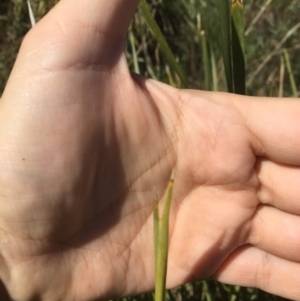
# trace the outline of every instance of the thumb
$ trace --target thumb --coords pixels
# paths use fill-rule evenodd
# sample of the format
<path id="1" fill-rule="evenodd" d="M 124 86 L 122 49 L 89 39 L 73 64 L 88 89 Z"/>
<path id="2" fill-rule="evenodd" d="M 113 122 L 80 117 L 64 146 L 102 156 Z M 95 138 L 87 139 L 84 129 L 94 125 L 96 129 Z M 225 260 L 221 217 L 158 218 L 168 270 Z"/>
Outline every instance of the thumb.
<path id="1" fill-rule="evenodd" d="M 32 71 L 39 69 L 62 69 L 77 66 L 92 66 L 97 65 L 103 67 L 112 67 L 119 59 L 124 50 L 125 41 L 127 30 L 134 12 L 137 6 L 138 0 L 61 0 L 30 32 L 23 43 L 19 58 L 23 53 L 30 66 L 34 66 Z M 26 67 L 27 72 L 32 68 Z M 30 58 L 35 62 L 29 62 Z"/>
<path id="2" fill-rule="evenodd" d="M 35 83 L 37 78 L 40 80 L 40 75 L 45 73 L 50 74 L 54 71 L 81 69 L 108 71 L 121 62 L 127 70 L 127 65 L 125 60 L 120 60 L 124 51 L 125 38 L 131 19 L 138 4 L 138 0 L 61 0 L 27 35 L 24 40 L 12 72 L 3 94 L 3 96 L 9 96 L 17 99 L 18 94 L 23 97 L 25 91 Z M 19 87 L 17 92 L 15 88 L 16 84 Z"/>
<path id="3" fill-rule="evenodd" d="M 76 1 L 74 5 L 74 0 L 65 0 L 61 2 L 62 10 L 67 10 L 72 11 L 73 17 L 79 20 L 83 23 L 89 24 L 97 28 L 104 33 L 110 36 L 115 37 L 119 37 L 124 38 L 126 34 L 133 14 L 138 4 L 139 0 L 91 0 L 86 0 Z"/>

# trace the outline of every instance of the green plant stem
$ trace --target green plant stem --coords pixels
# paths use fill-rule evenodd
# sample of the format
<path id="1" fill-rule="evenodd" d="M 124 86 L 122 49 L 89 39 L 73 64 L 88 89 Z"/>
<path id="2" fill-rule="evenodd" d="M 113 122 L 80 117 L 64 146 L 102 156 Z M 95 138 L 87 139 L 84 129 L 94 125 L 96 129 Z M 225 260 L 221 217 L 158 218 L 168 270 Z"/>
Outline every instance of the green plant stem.
<path id="1" fill-rule="evenodd" d="M 298 93 L 294 77 L 293 72 L 291 66 L 289 55 L 286 49 L 284 49 L 283 52 L 284 57 L 285 61 L 285 62 L 289 76 L 291 88 L 292 89 L 292 93 L 294 97 L 298 97 Z"/>
<path id="2" fill-rule="evenodd" d="M 159 214 L 157 198 L 155 196 L 154 205 L 154 243 L 155 265 L 155 301 L 165 301 L 166 282 L 167 270 L 167 265 L 169 237 L 169 215 L 172 197 L 173 192 L 174 180 L 174 175 L 173 171 L 168 184 L 163 210 L 162 216 L 160 219 Z"/>

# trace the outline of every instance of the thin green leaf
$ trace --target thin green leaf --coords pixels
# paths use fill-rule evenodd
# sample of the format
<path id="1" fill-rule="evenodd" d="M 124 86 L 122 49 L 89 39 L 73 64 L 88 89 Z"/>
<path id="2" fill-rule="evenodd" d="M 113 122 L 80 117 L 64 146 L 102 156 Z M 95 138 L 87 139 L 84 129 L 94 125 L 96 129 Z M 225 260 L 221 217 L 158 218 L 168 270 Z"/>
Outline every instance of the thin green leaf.
<path id="1" fill-rule="evenodd" d="M 228 89 L 229 92 L 241 94 L 245 94 L 245 60 L 244 51 L 245 47 L 244 38 L 244 9 L 242 0 L 218 0 L 219 9 L 220 13 L 221 25 L 222 50 Z"/>
<path id="2" fill-rule="evenodd" d="M 158 200 L 157 195 L 155 190 L 154 193 L 154 200 L 153 209 L 153 213 L 154 221 L 153 219 L 154 229 L 154 246 L 155 264 L 155 275 L 157 272 L 157 264 L 156 266 L 158 255 L 158 251 L 159 233 L 159 219 L 158 204 Z"/>
<path id="3" fill-rule="evenodd" d="M 137 54 L 135 44 L 135 39 L 132 29 L 130 29 L 129 33 L 129 37 L 132 51 L 132 55 L 134 70 L 135 73 L 140 74 L 140 70 L 139 67 Z"/>
<path id="4" fill-rule="evenodd" d="M 232 61 L 234 80 L 234 93 L 245 95 L 245 57 L 244 52 L 245 54 L 244 30 L 244 13 L 243 0 L 232 0 L 231 10 L 232 22 L 232 55 L 233 63 Z"/>
<path id="5" fill-rule="evenodd" d="M 211 90 L 211 74 L 210 63 L 208 53 L 208 48 L 206 36 L 205 31 L 202 30 L 200 33 L 202 49 L 202 61 L 204 66 L 205 84 L 205 89 L 207 90 Z"/>
<path id="6" fill-rule="evenodd" d="M 212 78 L 212 91 L 218 91 L 218 79 L 216 65 L 215 57 L 213 49 L 211 49 L 211 68 L 212 72 L 211 70 Z"/>
<path id="7" fill-rule="evenodd" d="M 231 31 L 231 12 L 229 4 L 229 0 L 218 0 L 218 6 L 219 8 L 221 33 L 222 49 L 224 64 L 226 76 L 228 91 L 230 92 L 234 92 L 233 77 L 232 53 L 231 40 L 232 42 Z"/>
<path id="8" fill-rule="evenodd" d="M 244 31 L 245 27 L 244 22 L 244 11 L 243 0 L 232 0 L 231 9 L 231 14 L 234 26 L 235 26 L 236 31 L 238 39 L 242 49 L 242 52 L 245 53 L 245 44 Z"/>
<path id="9" fill-rule="evenodd" d="M 169 83 L 171 86 L 175 86 L 175 84 L 172 74 L 168 65 L 166 65 L 165 69 L 167 74 Z"/>
<path id="10" fill-rule="evenodd" d="M 293 72 L 291 66 L 290 60 L 288 52 L 284 48 L 283 52 L 286 66 L 288 71 L 290 82 L 292 93 L 294 97 L 298 97 L 298 93 L 294 77 Z"/>
<path id="11" fill-rule="evenodd" d="M 172 197 L 173 192 L 174 180 L 174 174 L 173 171 L 168 184 L 163 211 L 162 217 L 158 219 L 158 231 L 154 239 L 156 241 L 155 260 L 155 301 L 164 301 L 165 299 L 166 286 L 167 266 L 168 249 L 169 239 L 169 215 Z M 154 210 L 154 215 L 158 214 Z M 156 232 L 155 228 L 153 232 Z M 153 218 L 156 219 L 156 217 Z"/>
<path id="12" fill-rule="evenodd" d="M 165 38 L 158 25 L 153 17 L 149 8 L 145 0 L 140 0 L 139 7 L 144 19 L 148 25 L 154 37 L 157 41 L 160 46 L 161 50 L 165 56 L 170 66 L 178 75 L 184 87 L 187 87 L 187 82 L 185 77 L 171 50 Z"/>
<path id="13" fill-rule="evenodd" d="M 211 301 L 213 300 L 211 295 L 209 289 L 208 285 L 206 281 L 203 281 L 203 291 L 205 295 L 207 301 Z"/>
<path id="14" fill-rule="evenodd" d="M 279 79 L 279 83 L 278 96 L 279 98 L 283 97 L 283 93 L 284 79 L 285 69 L 284 60 L 283 56 L 280 56 L 280 62 Z"/>

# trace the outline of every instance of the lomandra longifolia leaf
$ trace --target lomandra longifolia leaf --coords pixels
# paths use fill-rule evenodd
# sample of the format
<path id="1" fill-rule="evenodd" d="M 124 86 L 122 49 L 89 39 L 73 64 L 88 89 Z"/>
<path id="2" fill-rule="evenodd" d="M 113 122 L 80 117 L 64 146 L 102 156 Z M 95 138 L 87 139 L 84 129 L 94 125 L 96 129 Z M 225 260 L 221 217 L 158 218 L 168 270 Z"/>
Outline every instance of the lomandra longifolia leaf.
<path id="1" fill-rule="evenodd" d="M 218 3 L 220 19 L 221 36 L 222 48 L 223 58 L 226 76 L 228 91 L 233 93 L 234 91 L 233 76 L 232 53 L 232 48 L 231 27 L 231 12 L 229 0 L 218 0 Z"/>
<path id="2" fill-rule="evenodd" d="M 245 28 L 244 23 L 244 9 L 243 0 L 232 0 L 231 9 L 231 14 L 232 18 L 236 31 L 243 53 L 245 52 L 245 47 L 244 28 Z"/>
<path id="3" fill-rule="evenodd" d="M 169 216 L 172 197 L 173 193 L 174 179 L 174 172 L 173 170 L 169 181 L 164 202 L 162 217 L 159 216 L 158 203 L 157 197 L 155 195 L 154 202 L 154 237 L 155 271 L 155 301 L 164 301 L 165 299 L 166 286 L 167 268 L 168 255 L 169 235 Z"/>
<path id="4" fill-rule="evenodd" d="M 232 51 L 234 83 L 234 93 L 245 95 L 245 50 L 244 27 L 244 11 L 243 0 L 232 0 L 231 6 L 232 32 Z"/>
<path id="5" fill-rule="evenodd" d="M 295 81 L 292 69 L 289 55 L 286 49 L 284 49 L 283 52 L 284 57 L 287 70 L 289 75 L 290 83 L 293 95 L 293 97 L 297 98 L 298 97 L 298 93 L 297 86 L 295 82 Z"/>
<path id="6" fill-rule="evenodd" d="M 166 58 L 171 69 L 177 73 L 182 83 L 183 87 L 187 88 L 187 81 L 179 65 L 176 61 L 175 57 L 172 52 L 166 40 L 157 23 L 153 17 L 149 8 L 145 0 L 140 0 L 139 7 L 143 17 L 154 37 L 157 41 L 160 46 L 160 48 L 162 52 Z"/>
<path id="7" fill-rule="evenodd" d="M 224 64 L 227 81 L 228 91 L 239 94 L 245 94 L 245 63 L 244 50 L 245 46 L 244 39 L 244 9 L 242 0 L 218 0 L 218 3 L 220 15 L 221 37 L 222 41 L 222 48 Z"/>

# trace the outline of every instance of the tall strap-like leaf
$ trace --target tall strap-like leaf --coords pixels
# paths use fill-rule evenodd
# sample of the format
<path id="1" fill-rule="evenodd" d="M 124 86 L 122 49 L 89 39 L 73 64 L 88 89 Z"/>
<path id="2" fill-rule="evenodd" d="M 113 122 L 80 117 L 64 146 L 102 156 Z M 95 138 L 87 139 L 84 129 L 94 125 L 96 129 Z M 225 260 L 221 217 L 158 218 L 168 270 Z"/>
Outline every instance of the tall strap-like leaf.
<path id="1" fill-rule="evenodd" d="M 232 0 L 231 8 L 232 26 L 232 52 L 233 64 L 234 86 L 234 93 L 245 95 L 245 52 L 244 26 L 244 13 L 243 0 Z"/>
<path id="2" fill-rule="evenodd" d="M 233 77 L 232 53 L 231 40 L 232 42 L 231 31 L 231 12 L 229 2 L 229 0 L 218 0 L 219 12 L 220 18 L 221 34 L 222 50 L 225 70 L 228 90 L 230 92 L 234 92 Z"/>
<path id="3" fill-rule="evenodd" d="M 244 13 L 243 0 L 218 0 L 220 14 L 221 34 L 223 58 L 227 82 L 228 91 L 239 94 L 245 94 L 245 58 L 244 51 L 245 53 L 244 32 Z"/>
<path id="4" fill-rule="evenodd" d="M 166 40 L 157 23 L 153 17 L 149 8 L 145 0 L 140 0 L 139 7 L 140 10 L 144 19 L 149 27 L 154 37 L 157 41 L 160 46 L 162 52 L 165 56 L 171 69 L 177 73 L 182 83 L 183 87 L 187 88 L 187 82 L 185 77 L 170 48 Z"/>
<path id="5" fill-rule="evenodd" d="M 289 76 L 291 88 L 292 89 L 293 97 L 298 97 L 298 93 L 297 88 L 294 77 L 293 72 L 291 66 L 289 55 L 286 49 L 285 50 L 284 48 L 283 53 L 284 56 L 285 62 Z"/>
<path id="6" fill-rule="evenodd" d="M 165 299 L 166 284 L 167 268 L 168 250 L 169 240 L 169 215 L 172 197 L 173 192 L 174 180 L 174 173 L 173 171 L 168 184 L 165 199 L 162 216 L 159 217 L 157 197 L 155 197 L 154 208 L 154 237 L 155 271 L 155 301 L 164 301 Z"/>

